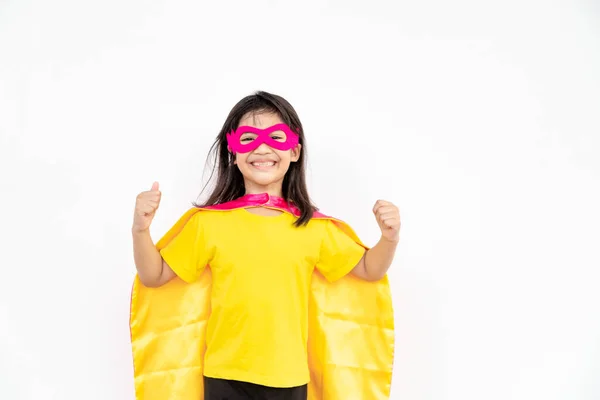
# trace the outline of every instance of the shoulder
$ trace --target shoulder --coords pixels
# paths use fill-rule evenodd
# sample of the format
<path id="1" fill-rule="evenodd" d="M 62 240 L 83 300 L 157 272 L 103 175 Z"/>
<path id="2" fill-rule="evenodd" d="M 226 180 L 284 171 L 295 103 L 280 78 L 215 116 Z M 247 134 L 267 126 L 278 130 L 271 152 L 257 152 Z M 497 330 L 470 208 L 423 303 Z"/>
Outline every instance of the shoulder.
<path id="1" fill-rule="evenodd" d="M 187 223 L 198 225 L 210 225 L 214 223 L 226 223 L 226 221 L 236 217 L 233 216 L 235 210 L 217 210 L 205 209 L 196 207 L 189 209 L 186 213 L 182 218 L 187 220 Z"/>
<path id="2" fill-rule="evenodd" d="M 313 224 L 320 232 L 324 234 L 328 231 L 333 229 L 334 230 L 338 229 L 338 224 L 335 219 L 331 218 L 313 218 L 309 223 L 309 224 Z"/>
<path id="3" fill-rule="evenodd" d="M 366 247 L 352 227 L 346 222 L 337 218 L 321 214 L 321 217 L 315 217 L 310 221 L 320 227 L 319 230 L 323 237 L 328 239 L 335 238 L 340 238 L 344 240 L 348 238 L 364 247 Z"/>
<path id="4" fill-rule="evenodd" d="M 328 234 L 330 230 L 337 230 L 337 223 L 335 218 L 329 217 L 322 214 L 321 215 L 313 216 L 307 224 L 307 228 L 313 231 L 320 236 L 324 236 Z"/>
<path id="5" fill-rule="evenodd" d="M 310 223 L 326 228 L 342 225 L 346 225 L 346 223 L 340 219 L 320 212 L 316 211 L 313 215 L 309 223 Z"/>

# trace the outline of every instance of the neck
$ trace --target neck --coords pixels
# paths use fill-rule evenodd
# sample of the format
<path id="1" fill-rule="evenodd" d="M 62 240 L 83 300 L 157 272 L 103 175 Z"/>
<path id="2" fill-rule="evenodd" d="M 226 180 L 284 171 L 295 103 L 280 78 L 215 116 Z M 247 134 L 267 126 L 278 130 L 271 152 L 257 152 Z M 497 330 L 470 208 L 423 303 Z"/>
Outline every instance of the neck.
<path id="1" fill-rule="evenodd" d="M 270 196 L 278 197 L 282 197 L 282 181 L 277 182 L 267 185 L 258 185 L 254 183 L 250 182 L 246 182 L 245 187 L 245 195 L 252 194 L 259 194 L 266 193 Z"/>

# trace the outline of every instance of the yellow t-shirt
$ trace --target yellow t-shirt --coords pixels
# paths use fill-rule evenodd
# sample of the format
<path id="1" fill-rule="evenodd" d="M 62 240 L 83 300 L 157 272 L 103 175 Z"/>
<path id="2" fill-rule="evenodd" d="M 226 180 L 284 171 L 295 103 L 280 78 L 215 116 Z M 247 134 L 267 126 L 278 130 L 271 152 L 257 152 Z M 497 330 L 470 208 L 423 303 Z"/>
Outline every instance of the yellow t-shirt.
<path id="1" fill-rule="evenodd" d="M 337 227 L 332 221 L 324 219 L 312 219 L 307 226 L 297 227 L 292 225 L 296 218 L 286 212 L 276 216 L 256 215 L 243 208 L 226 211 L 202 211 L 195 214 L 179 234 L 160 252 L 163 258 L 183 281 L 192 282 L 198 278 L 206 266 L 210 267 L 212 274 L 211 313 L 207 327 L 204 375 L 208 377 L 244 381 L 272 387 L 291 387 L 306 384 L 310 381 L 307 356 L 308 307 L 311 276 L 315 267 L 330 281 L 334 281 L 349 273 L 360 260 L 365 250 Z"/>

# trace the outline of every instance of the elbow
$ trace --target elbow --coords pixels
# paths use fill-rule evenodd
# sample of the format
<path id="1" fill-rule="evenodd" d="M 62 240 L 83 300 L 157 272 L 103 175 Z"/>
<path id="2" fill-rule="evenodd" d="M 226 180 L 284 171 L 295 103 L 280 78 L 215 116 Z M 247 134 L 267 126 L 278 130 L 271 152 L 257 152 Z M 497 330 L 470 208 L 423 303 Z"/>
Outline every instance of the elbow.
<path id="1" fill-rule="evenodd" d="M 141 284 L 144 286 L 148 288 L 156 288 L 160 286 L 160 284 L 159 279 L 157 279 L 138 274 L 138 277 Z"/>
<path id="2" fill-rule="evenodd" d="M 382 280 L 386 275 L 385 271 L 384 273 L 379 273 L 373 274 L 373 273 L 365 275 L 365 280 L 371 282 L 376 282 Z"/>
<path id="3" fill-rule="evenodd" d="M 369 282 L 375 282 L 379 281 L 384 278 L 386 274 L 385 273 L 381 274 L 376 274 L 370 273 L 366 271 L 355 270 L 354 272 L 353 270 L 353 275 L 361 280 Z"/>
<path id="4" fill-rule="evenodd" d="M 145 273 L 146 274 L 138 272 L 138 276 L 140 281 L 145 287 L 152 288 L 157 288 L 163 285 L 162 278 L 163 272 L 162 267 L 158 273 L 151 274 Z"/>
<path id="5" fill-rule="evenodd" d="M 386 271 L 368 269 L 365 262 L 363 258 L 352 271 L 353 275 L 362 280 L 370 282 L 376 282 L 382 279 L 386 276 Z"/>
<path id="6" fill-rule="evenodd" d="M 146 287 L 151 288 L 157 288 L 165 284 L 164 274 L 165 270 L 164 267 L 164 262 L 161 257 L 160 261 L 160 265 L 156 266 L 152 268 L 138 268 L 138 277 L 141 284 Z"/>

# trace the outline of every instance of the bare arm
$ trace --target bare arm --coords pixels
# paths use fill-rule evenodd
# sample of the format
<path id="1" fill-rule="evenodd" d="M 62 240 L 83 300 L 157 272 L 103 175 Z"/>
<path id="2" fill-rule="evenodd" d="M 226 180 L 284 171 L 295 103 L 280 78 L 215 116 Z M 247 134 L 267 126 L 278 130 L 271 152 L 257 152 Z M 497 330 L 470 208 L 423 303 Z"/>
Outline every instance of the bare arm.
<path id="1" fill-rule="evenodd" d="M 388 201 L 378 200 L 373 208 L 373 212 L 375 216 L 382 233 L 380 240 L 373 248 L 366 252 L 362 258 L 352 271 L 355 276 L 365 280 L 374 281 L 382 279 L 387 272 L 393 260 L 398 243 L 400 238 L 399 234 L 401 222 L 398 207 Z"/>
<path id="2" fill-rule="evenodd" d="M 139 231 L 133 230 L 132 233 L 133 237 L 134 259 L 140 280 L 146 287 L 158 287 L 163 285 L 175 277 L 176 275 L 173 271 L 162 258 L 151 238 L 150 234 L 148 230 Z"/>
<path id="3" fill-rule="evenodd" d="M 149 228 L 160 202 L 161 194 L 159 187 L 158 182 L 154 182 L 150 190 L 142 192 L 137 196 L 132 231 L 133 241 L 134 259 L 135 263 L 141 283 L 148 287 L 158 287 L 163 285 L 175 277 L 175 273 L 164 261 L 152 240 L 149 232 Z"/>
<path id="4" fill-rule="evenodd" d="M 372 281 L 376 281 L 382 279 L 387 272 L 393 260 L 398 243 L 398 241 L 388 240 L 382 237 L 374 247 L 367 251 L 352 271 L 352 274 L 363 280 Z"/>

